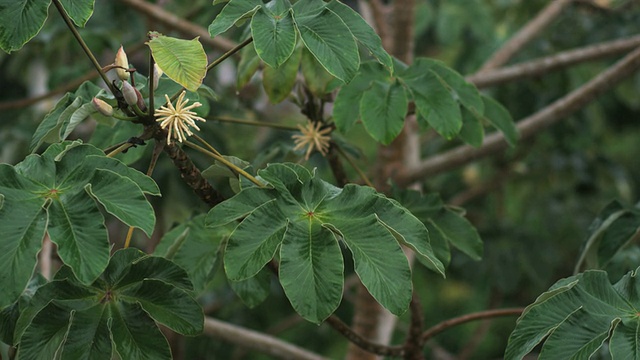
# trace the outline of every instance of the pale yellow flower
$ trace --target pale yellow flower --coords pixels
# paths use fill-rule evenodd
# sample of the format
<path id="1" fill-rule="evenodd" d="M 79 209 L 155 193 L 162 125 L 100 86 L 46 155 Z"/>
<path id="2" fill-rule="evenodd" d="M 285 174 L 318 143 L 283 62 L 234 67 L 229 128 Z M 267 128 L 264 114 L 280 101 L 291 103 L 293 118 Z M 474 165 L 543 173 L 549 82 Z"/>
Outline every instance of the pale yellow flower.
<path id="1" fill-rule="evenodd" d="M 202 106 L 202 104 L 198 102 L 193 103 L 192 105 L 186 106 L 189 101 L 188 99 L 184 99 L 186 92 L 182 91 L 176 102 L 175 108 L 166 94 L 167 106 L 163 106 L 156 110 L 157 122 L 160 122 L 161 127 L 168 130 L 167 140 L 167 144 L 170 144 L 171 138 L 177 139 L 180 143 L 188 136 L 193 135 L 191 128 L 198 130 L 200 130 L 198 126 L 196 125 L 195 120 L 205 122 L 206 120 L 200 117 L 194 112 L 190 110 Z"/>
<path id="2" fill-rule="evenodd" d="M 311 153 L 315 150 L 319 151 L 323 156 L 327 155 L 329 149 L 331 137 L 327 135 L 333 131 L 331 127 L 320 129 L 322 123 L 316 122 L 317 123 L 310 122 L 305 126 L 297 125 L 302 134 L 294 135 L 292 137 L 296 145 L 293 150 L 298 150 L 306 148 L 305 160 L 308 160 Z"/>

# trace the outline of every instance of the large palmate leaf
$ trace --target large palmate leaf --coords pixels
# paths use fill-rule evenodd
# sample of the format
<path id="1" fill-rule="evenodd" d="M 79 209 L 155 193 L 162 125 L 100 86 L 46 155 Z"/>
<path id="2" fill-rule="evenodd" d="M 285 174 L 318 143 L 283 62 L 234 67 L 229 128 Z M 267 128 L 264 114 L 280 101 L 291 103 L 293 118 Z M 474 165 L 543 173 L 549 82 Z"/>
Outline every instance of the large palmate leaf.
<path id="1" fill-rule="evenodd" d="M 194 92 L 198 90 L 206 74 L 207 61 L 207 57 L 201 44 L 197 38 L 190 40 L 185 40 L 164 36 L 155 32 L 150 33 L 151 40 L 147 43 L 151 50 L 154 60 L 167 76 L 188 90 Z"/>
<path id="2" fill-rule="evenodd" d="M 93 14 L 95 0 L 59 0 L 65 11 L 77 26 L 84 27 L 86 23 Z"/>
<path id="3" fill-rule="evenodd" d="M 0 49 L 8 53 L 20 49 L 26 43 L 38 34 L 45 22 L 48 10 L 51 0 L 0 0 Z"/>
<path id="4" fill-rule="evenodd" d="M 613 201 L 604 208 L 597 216 L 592 223 L 589 229 L 589 234 L 583 245 L 580 256 L 575 268 L 576 273 L 584 268 L 591 269 L 603 269 L 619 251 L 629 244 L 640 238 L 640 209 L 637 207 L 624 207 L 618 201 Z"/>
<path id="5" fill-rule="evenodd" d="M 540 343 L 545 341 L 538 359 L 587 359 L 598 351 L 603 345 L 605 341 L 609 341 L 609 351 L 613 360 L 624 359 L 640 359 L 640 339 L 637 334 L 640 323 L 637 310 L 640 306 L 638 291 L 640 284 L 636 270 L 626 275 L 614 285 L 610 284 L 607 273 L 603 271 L 593 270 L 565 279 L 561 280 L 544 293 L 532 304 L 527 307 L 517 322 L 516 327 L 509 339 L 504 359 L 520 359 Z"/>
<path id="6" fill-rule="evenodd" d="M 230 0 L 209 26 L 208 30 L 211 36 L 214 37 L 226 31 L 237 22 L 246 17 L 250 17 L 254 12 L 261 8 L 263 4 L 261 0 Z"/>
<path id="7" fill-rule="evenodd" d="M 279 279 L 295 310 L 310 321 L 318 323 L 327 318 L 337 307 L 342 297 L 343 275 L 343 261 L 339 240 L 351 250 L 357 274 L 374 298 L 393 313 L 400 314 L 406 310 L 411 297 L 411 275 L 409 266 L 399 243 L 411 247 L 423 261 L 431 263 L 433 268 L 443 274 L 443 266 L 433 253 L 429 243 L 428 232 L 422 223 L 398 203 L 368 188 L 350 184 L 341 190 L 321 180 L 302 166 L 291 164 L 274 164 L 259 172 L 259 176 L 271 186 L 267 188 L 249 187 L 212 209 L 207 216 L 207 225 L 215 227 L 243 218 L 230 235 L 224 257 L 225 272 L 232 282 L 254 277 L 279 252 Z"/>
<path id="8" fill-rule="evenodd" d="M 187 293 L 192 289 L 186 272 L 170 261 L 163 258 L 149 256 L 136 249 L 125 249 L 116 252 L 110 260 L 108 266 L 98 279 L 89 285 L 82 284 L 67 267 L 62 268 L 53 281 L 40 287 L 30 299 L 14 325 L 13 345 L 17 346 L 19 359 L 55 358 L 55 354 L 61 354 L 62 358 L 85 359 L 112 359 L 113 348 L 122 359 L 171 359 L 170 349 L 156 322 L 184 335 L 197 335 L 202 331 L 204 320 L 200 305 Z"/>
<path id="9" fill-rule="evenodd" d="M 105 268 L 109 254 L 109 243 L 103 217 L 99 205 L 128 225 L 140 228 L 150 235 L 154 227 L 155 215 L 144 194 L 159 195 L 159 190 L 152 179 L 114 159 L 107 158 L 102 151 L 90 145 L 69 142 L 50 146 L 42 155 L 31 155 L 14 167 L 0 164 L 0 234 L 0 261 L 5 264 L 0 271 L 0 279 L 3 285 L 0 289 L 0 308 L 14 302 L 24 289 L 35 267 L 37 254 L 46 230 L 56 246 L 63 262 L 71 267 L 78 278 L 85 283 L 92 283 Z"/>

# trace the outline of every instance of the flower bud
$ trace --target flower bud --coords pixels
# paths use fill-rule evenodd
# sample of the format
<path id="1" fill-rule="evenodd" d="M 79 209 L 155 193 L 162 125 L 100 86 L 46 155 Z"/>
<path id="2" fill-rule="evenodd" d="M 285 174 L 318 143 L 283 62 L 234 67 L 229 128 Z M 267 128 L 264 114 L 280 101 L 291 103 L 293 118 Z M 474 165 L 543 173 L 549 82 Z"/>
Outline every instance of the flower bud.
<path id="1" fill-rule="evenodd" d="M 102 100 L 95 97 L 92 99 L 92 103 L 95 109 L 100 113 L 105 116 L 110 117 L 113 115 L 113 108 L 109 104 Z"/>
<path id="2" fill-rule="evenodd" d="M 159 68 L 157 64 L 154 63 L 153 76 L 153 83 L 152 85 L 154 90 L 156 90 L 158 86 L 159 79 L 163 74 L 163 73 L 162 69 Z"/>
<path id="3" fill-rule="evenodd" d="M 126 81 L 124 81 L 122 87 L 122 93 L 126 103 L 132 106 L 137 103 L 138 99 L 138 96 L 135 89 L 131 84 Z"/>
<path id="4" fill-rule="evenodd" d="M 140 92 L 137 88 L 134 88 L 134 90 L 136 94 L 137 100 L 137 104 L 140 110 L 141 110 L 146 113 L 147 107 L 141 93 Z"/>
<path id="5" fill-rule="evenodd" d="M 116 55 L 115 62 L 116 67 L 117 65 L 116 71 L 118 78 L 123 81 L 127 81 L 130 77 L 130 73 L 125 69 L 129 68 L 128 58 L 122 46 L 121 46 L 118 51 Z"/>

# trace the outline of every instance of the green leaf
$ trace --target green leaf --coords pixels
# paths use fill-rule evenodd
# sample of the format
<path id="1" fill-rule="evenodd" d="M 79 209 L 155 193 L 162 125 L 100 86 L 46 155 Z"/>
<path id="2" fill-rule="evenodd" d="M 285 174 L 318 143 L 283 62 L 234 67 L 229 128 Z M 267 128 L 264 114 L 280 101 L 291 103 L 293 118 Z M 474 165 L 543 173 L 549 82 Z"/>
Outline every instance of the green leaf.
<path id="1" fill-rule="evenodd" d="M 230 230 L 225 227 L 220 227 L 213 229 L 206 229 L 204 221 L 206 216 L 200 215 L 176 227 L 164 235 L 159 244 L 155 249 L 155 253 L 167 257 L 186 270 L 197 293 L 204 289 L 209 280 L 209 276 L 216 266 L 217 259 L 217 255 L 222 244 L 230 234 Z"/>
<path id="2" fill-rule="evenodd" d="M 68 310 L 52 302 L 39 312 L 33 319 L 31 323 L 22 336 L 20 346 L 17 354 L 17 358 L 30 360 L 49 359 L 53 359 L 67 336 L 69 325 L 72 315 Z"/>
<path id="3" fill-rule="evenodd" d="M 149 236 L 151 236 L 155 223 L 155 214 L 153 209 L 136 183 L 128 178 L 109 170 L 97 169 L 94 174 L 89 184 L 86 185 L 86 191 L 90 194 L 104 206 L 106 211 L 115 216 L 127 225 L 137 227 L 144 231 Z"/>
<path id="4" fill-rule="evenodd" d="M 345 82 L 349 82 L 355 75 L 360 64 L 360 59 L 356 43 L 349 29 L 338 15 L 327 8 L 316 13 L 302 13 L 296 12 L 294 7 L 294 19 L 296 27 L 304 44 L 324 68 L 335 77 Z"/>
<path id="5" fill-rule="evenodd" d="M 271 272 L 266 268 L 264 268 L 253 277 L 239 281 L 230 281 L 230 285 L 232 289 L 246 306 L 250 308 L 254 308 L 260 304 L 268 297 L 270 290 L 270 286 Z"/>
<path id="6" fill-rule="evenodd" d="M 84 27 L 86 23 L 93 14 L 95 0 L 59 0 L 65 11 L 75 24 L 80 27 Z"/>
<path id="7" fill-rule="evenodd" d="M 327 93 L 329 84 L 335 78 L 330 74 L 326 70 L 312 55 L 307 48 L 302 48 L 301 66 L 301 70 L 305 80 L 305 84 L 314 95 L 318 97 L 322 97 Z"/>
<path id="8" fill-rule="evenodd" d="M 515 146 L 519 136 L 518 131 L 510 114 L 502 105 L 493 99 L 485 96 L 482 97 L 485 105 L 484 119 L 494 126 L 504 134 L 505 139 L 510 146 Z"/>
<path id="9" fill-rule="evenodd" d="M 258 0 L 230 0 L 222 10 L 208 27 L 209 34 L 214 37 L 226 31 L 237 22 L 242 19 L 248 17 L 262 7 L 262 1 Z"/>
<path id="10" fill-rule="evenodd" d="M 296 33 L 291 12 L 287 12 L 284 16 L 280 14 L 273 13 L 264 7 L 257 10 L 252 17 L 251 26 L 251 32 L 255 48 L 258 55 L 266 64 L 273 68 L 279 68 L 292 54 L 296 44 Z"/>
<path id="11" fill-rule="evenodd" d="M 470 222 L 453 211 L 445 208 L 432 218 L 434 225 L 438 227 L 446 237 L 451 244 L 476 261 L 481 259 L 483 254 L 483 244 L 476 229 L 472 226 Z"/>
<path id="12" fill-rule="evenodd" d="M 185 292 L 192 288 L 185 271 L 166 259 L 146 255 L 138 250 L 129 248 L 115 252 L 104 272 L 95 282 L 89 285 L 82 284 L 68 267 L 63 267 L 52 281 L 38 288 L 34 296 L 30 300 L 26 296 L 24 301 L 29 303 L 18 319 L 14 336 L 18 341 L 20 358 L 53 358 L 57 357 L 79 359 L 112 359 L 112 343 L 122 359 L 171 359 L 169 347 L 154 320 L 162 323 L 180 334 L 193 335 L 199 334 L 203 330 L 204 317 L 198 303 Z"/>
<path id="13" fill-rule="evenodd" d="M 147 43 L 151 50 L 154 59 L 160 69 L 171 79 L 183 86 L 188 90 L 194 92 L 198 90 L 206 74 L 207 61 L 207 57 L 201 44 L 197 38 L 190 40 L 185 40 L 164 36 L 158 33 L 152 32 L 152 39 Z"/>
<path id="14" fill-rule="evenodd" d="M 51 2 L 50 0 L 4 0 L 0 2 L 0 48 L 4 51 L 8 53 L 19 49 L 30 40 L 37 35 L 43 26 L 47 17 L 48 8 Z"/>
<path id="15" fill-rule="evenodd" d="M 303 314 L 307 320 L 319 324 L 332 314 L 338 306 L 342 297 L 344 265 L 340 248 L 334 234 L 320 223 L 310 217 L 296 222 L 290 222 L 281 245 L 279 275 L 282 286 L 293 307 L 298 313 Z"/>
<path id="16" fill-rule="evenodd" d="M 423 65 L 423 63 L 418 63 L 400 74 L 401 78 L 412 92 L 419 121 L 426 121 L 428 125 L 432 126 L 438 133 L 447 139 L 450 139 L 458 133 L 462 126 L 462 115 L 458 104 L 442 77 L 432 70 L 418 65 Z"/>
<path id="17" fill-rule="evenodd" d="M 357 41 L 363 45 L 376 59 L 381 64 L 391 70 L 393 69 L 393 62 L 391 57 L 384 49 L 380 38 L 364 19 L 355 11 L 348 6 L 338 1 L 334 0 L 326 4 L 326 7 L 332 11 L 341 18 Z"/>
<path id="18" fill-rule="evenodd" d="M 358 275 L 373 296 L 393 313 L 400 314 L 406 310 L 411 298 L 412 289 L 410 268 L 399 243 L 405 244 L 416 250 L 418 256 L 429 260 L 442 270 L 442 265 L 431 250 L 427 231 L 423 224 L 398 203 L 379 194 L 370 188 L 353 185 L 340 189 L 319 179 L 302 166 L 293 164 L 273 164 L 257 173 L 261 179 L 268 182 L 271 188 L 246 188 L 236 195 L 213 208 L 207 216 L 207 226 L 218 226 L 243 219 L 230 236 L 224 258 L 226 274 L 231 281 L 250 278 L 259 272 L 274 256 L 280 245 L 280 281 L 287 296 L 298 313 L 306 319 L 317 323 L 329 316 L 338 305 L 342 294 L 343 274 L 343 260 L 338 241 L 342 240 L 351 250 Z"/>
<path id="19" fill-rule="evenodd" d="M 112 321 L 110 328 L 116 351 L 122 359 L 146 359 L 151 360 L 172 359 L 170 348 L 166 340 L 161 332 L 138 303 L 110 303 L 110 310 Z"/>
<path id="20" fill-rule="evenodd" d="M 360 104 L 360 113 L 364 126 L 367 131 L 375 140 L 380 142 L 385 145 L 390 144 L 398 135 L 402 130 L 407 109 L 408 103 L 404 88 L 399 82 L 387 83 L 378 81 L 374 81 L 369 89 L 364 92 Z"/>
<path id="21" fill-rule="evenodd" d="M 574 270 L 577 272 L 581 270 L 584 265 L 589 269 L 601 269 L 605 267 L 617 253 L 630 243 L 637 239 L 640 231 L 640 215 L 636 209 L 623 207 L 618 201 L 613 201 L 601 210 L 589 228 L 589 234 L 582 247 L 579 259 Z"/>
<path id="22" fill-rule="evenodd" d="M 637 336 L 637 330 L 640 325 L 640 320 L 637 315 L 637 309 L 640 305 L 637 291 L 639 283 L 636 270 L 627 274 L 613 286 L 609 282 L 607 273 L 602 271 L 589 271 L 574 277 L 560 281 L 528 307 L 519 319 L 514 330 L 509 339 L 504 359 L 520 359 L 546 338 L 539 359 L 551 359 L 588 358 L 597 352 L 606 340 L 611 340 L 609 345 L 613 359 L 626 359 L 636 351 L 626 352 L 630 349 L 638 349 L 640 342 Z"/>
<path id="23" fill-rule="evenodd" d="M 73 313 L 72 321 L 66 336 L 67 339 L 63 348 L 61 358 L 65 359 L 108 360 L 112 359 L 112 345 L 110 337 L 109 323 L 110 313 L 107 304 L 98 304 L 89 308 L 80 310 Z"/>
<path id="24" fill-rule="evenodd" d="M 71 267 L 78 278 L 85 283 L 91 283 L 100 275 L 107 265 L 109 256 L 109 244 L 107 231 L 100 211 L 93 200 L 83 190 L 69 193 L 63 193 L 58 199 L 54 199 L 48 209 L 49 221 L 48 232 L 52 241 L 57 245 L 59 255 L 63 262 Z"/>
<path id="25" fill-rule="evenodd" d="M 34 192 L 42 191 L 43 187 L 18 173 L 10 165 L 0 164 L 0 209 L 0 261 L 3 265 L 0 269 L 0 309 L 16 301 L 27 285 L 36 265 L 37 257 L 45 232 L 47 221 L 46 213 L 43 207 L 44 201 L 35 196 Z"/>
<path id="26" fill-rule="evenodd" d="M 470 113 L 471 112 L 465 110 L 462 114 L 462 121 L 463 119 L 462 127 L 458 135 L 458 137 L 466 143 L 472 146 L 477 147 L 481 146 L 483 142 L 484 136 L 484 129 L 482 124 L 478 118 Z"/>
<path id="27" fill-rule="evenodd" d="M 276 69 L 268 65 L 267 64 L 263 70 L 263 85 L 271 103 L 278 103 L 286 99 L 289 95 L 296 81 L 301 58 L 301 52 L 302 48 L 298 47 L 296 51 L 292 54 L 284 64 Z"/>
<path id="28" fill-rule="evenodd" d="M 240 52 L 240 60 L 238 64 L 237 71 L 237 79 L 236 88 L 239 90 L 243 88 L 251 79 L 260 66 L 261 61 L 260 57 L 256 54 L 255 46 L 245 46 Z"/>
<path id="29" fill-rule="evenodd" d="M 365 91 L 371 87 L 372 82 L 377 81 L 388 82 L 388 72 L 379 64 L 372 62 L 366 62 L 361 65 L 358 73 L 351 82 L 342 87 L 338 93 L 334 105 L 333 117 L 337 127 L 343 133 L 349 130 L 361 116 L 360 111 L 360 104 Z"/>
<path id="30" fill-rule="evenodd" d="M 45 117 L 36 130 L 33 135 L 29 149 L 30 152 L 35 152 L 43 142 L 47 142 L 54 143 L 60 141 L 60 133 L 65 116 L 70 117 L 73 112 L 79 108 L 81 101 L 74 94 L 67 93 Z M 67 109 L 73 106 L 72 111 L 68 113 Z"/>
<path id="31" fill-rule="evenodd" d="M 484 112 L 484 102 L 477 88 L 472 84 L 466 81 L 463 76 L 439 61 L 425 58 L 419 58 L 411 66 L 420 69 L 428 69 L 437 74 L 449 90 L 454 98 L 464 107 L 473 113 L 479 115 Z"/>

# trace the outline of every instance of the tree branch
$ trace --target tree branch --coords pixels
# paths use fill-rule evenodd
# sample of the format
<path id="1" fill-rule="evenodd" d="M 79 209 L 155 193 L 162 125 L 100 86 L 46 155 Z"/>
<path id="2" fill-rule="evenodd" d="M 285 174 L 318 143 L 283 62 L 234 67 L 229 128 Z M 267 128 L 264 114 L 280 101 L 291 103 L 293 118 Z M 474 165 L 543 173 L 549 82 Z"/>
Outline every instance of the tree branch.
<path id="1" fill-rule="evenodd" d="M 211 317 L 205 317 L 204 330 L 204 334 L 221 339 L 228 342 L 258 351 L 271 356 L 281 359 L 310 360 L 326 360 L 326 358 L 303 349 L 272 336 L 266 335 L 263 333 L 247 329 L 215 319 Z"/>
<path id="2" fill-rule="evenodd" d="M 640 48 L 628 54 L 628 55 L 584 85 L 561 98 L 544 108 L 517 123 L 517 129 L 519 130 L 521 139 L 531 137 L 547 127 L 568 116 L 586 105 L 599 95 L 609 90 L 622 81 L 640 67 Z M 430 176 L 450 170 L 478 159 L 499 152 L 508 146 L 502 133 L 496 132 L 485 137 L 483 144 L 477 148 L 466 145 L 462 145 L 446 152 L 422 161 L 418 166 L 400 170 L 395 179 L 398 184 L 408 184 L 426 176 Z"/>
<path id="3" fill-rule="evenodd" d="M 336 330 L 342 334 L 349 342 L 370 353 L 386 356 L 399 357 L 403 357 L 405 352 L 403 347 L 395 346 L 388 346 L 375 343 L 369 341 L 355 332 L 347 325 L 335 315 L 331 315 L 325 322 L 332 326 Z"/>
<path id="4" fill-rule="evenodd" d="M 191 36 L 200 36 L 200 41 L 209 45 L 222 51 L 229 51 L 237 45 L 234 42 L 222 37 L 211 38 L 211 37 L 207 29 L 203 27 L 182 19 L 158 6 L 151 3 L 140 0 L 120 0 L 125 4 L 163 24 Z"/>
<path id="5" fill-rule="evenodd" d="M 431 338 L 449 328 L 468 322 L 481 319 L 508 316 L 517 316 L 521 315 L 525 308 L 509 308 L 507 309 L 499 309 L 483 311 L 475 313 L 468 314 L 458 317 L 446 320 L 430 328 L 423 333 L 421 339 L 423 344 Z"/>
<path id="6" fill-rule="evenodd" d="M 523 27 L 508 41 L 485 62 L 478 72 L 483 72 L 488 70 L 497 68 L 506 63 L 525 45 L 534 38 L 552 22 L 562 11 L 562 10 L 574 0 L 553 0 L 533 19 Z"/>
<path id="7" fill-rule="evenodd" d="M 594 60 L 630 51 L 640 46 L 640 35 L 606 42 L 558 53 L 554 55 L 507 67 L 477 73 L 466 77 L 466 80 L 474 84 L 479 88 L 483 88 L 497 85 L 527 77 L 531 77 L 538 76 L 559 69 L 583 62 Z"/>

